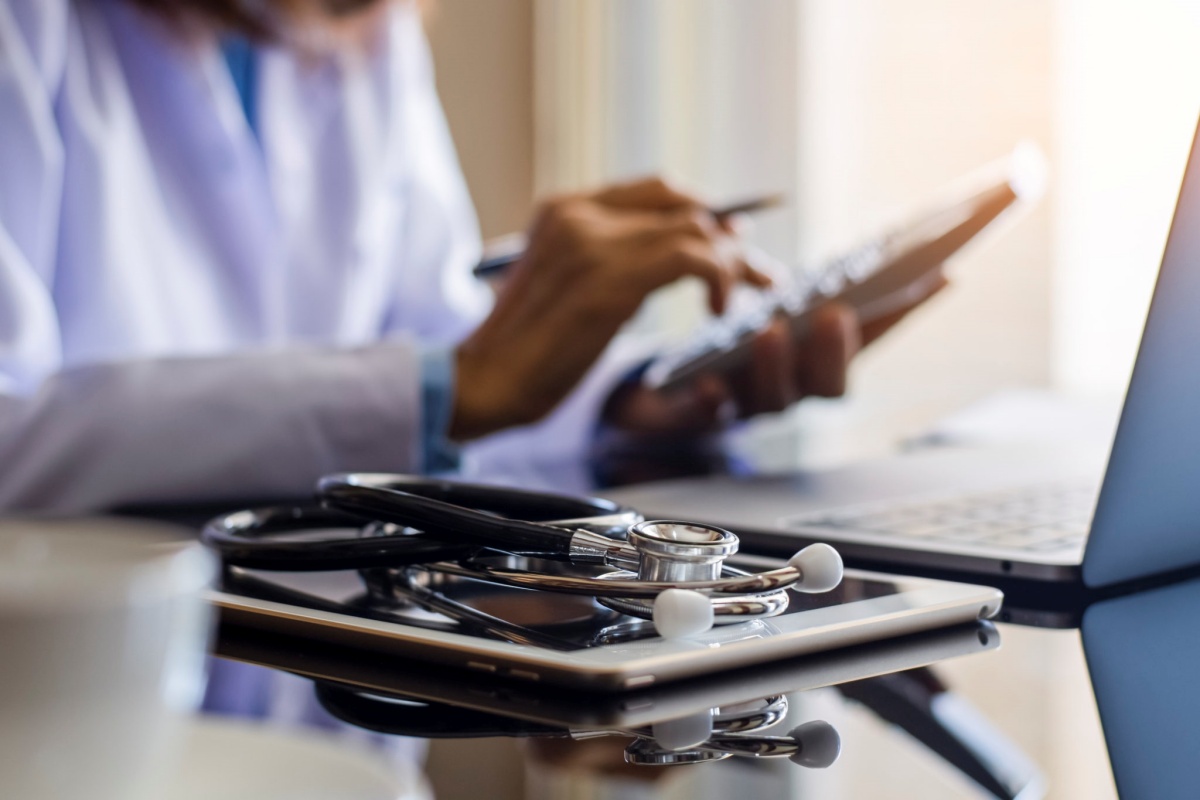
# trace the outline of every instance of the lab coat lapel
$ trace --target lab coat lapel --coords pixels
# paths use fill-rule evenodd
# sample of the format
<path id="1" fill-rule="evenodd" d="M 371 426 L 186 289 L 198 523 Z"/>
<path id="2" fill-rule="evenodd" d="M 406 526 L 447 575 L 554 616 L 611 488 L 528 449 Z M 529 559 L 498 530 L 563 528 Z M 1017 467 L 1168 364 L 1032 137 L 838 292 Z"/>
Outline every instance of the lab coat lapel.
<path id="1" fill-rule="evenodd" d="M 246 119 L 226 64 L 212 38 L 190 40 L 125 3 L 105 3 L 130 88 L 145 130 L 147 147 L 154 150 L 155 167 L 163 181 L 179 181 L 182 189 L 176 196 L 188 198 L 188 213 L 198 221 L 220 269 L 237 271 L 240 300 L 248 305 L 244 319 L 262 321 L 258 336 L 270 340 L 279 328 L 276 291 L 284 261 L 276 205 L 257 140 Z"/>
<path id="2" fill-rule="evenodd" d="M 293 335 L 304 335 L 307 321 L 318 325 L 317 319 L 327 313 L 326 306 L 337 301 L 329 286 L 313 285 L 312 263 L 328 274 L 338 262 L 336 224 L 343 207 L 335 202 L 332 215 L 325 215 L 322 199 L 339 191 L 339 176 L 328 182 L 322 181 L 321 166 L 329 157 L 326 148 L 328 121 L 337 103 L 337 65 L 329 58 L 299 56 L 284 50 L 271 48 L 261 51 L 258 63 L 259 133 L 265 155 L 266 175 L 278 203 L 277 207 L 287 268 L 286 282 L 282 278 L 276 288 L 280 324 Z"/>
<path id="3" fill-rule="evenodd" d="M 353 280 L 348 273 L 358 269 L 364 258 L 361 230 L 368 203 L 387 184 L 383 177 L 388 168 L 380 119 L 368 86 L 370 71 L 349 54 L 304 57 L 280 50 L 265 51 L 260 61 L 260 134 L 288 248 L 288 285 L 280 287 L 280 296 L 289 297 L 289 331 L 301 337 L 335 329 L 350 342 L 361 339 L 366 327 L 346 323 L 364 310 L 364 298 L 352 296 L 353 287 L 372 283 Z"/>

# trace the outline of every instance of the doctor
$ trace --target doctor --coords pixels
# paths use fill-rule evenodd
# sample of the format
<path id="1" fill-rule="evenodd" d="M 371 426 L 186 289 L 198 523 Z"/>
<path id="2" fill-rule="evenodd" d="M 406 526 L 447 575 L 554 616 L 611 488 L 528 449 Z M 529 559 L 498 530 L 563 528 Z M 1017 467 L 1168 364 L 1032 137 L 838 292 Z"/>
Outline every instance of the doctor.
<path id="1" fill-rule="evenodd" d="M 806 394 L 840 395 L 851 355 L 887 325 L 861 332 L 850 310 L 827 307 L 804 346 L 793 346 L 778 326 L 760 336 L 753 365 L 732 381 L 706 377 L 687 391 L 666 397 L 621 383 L 637 357 L 606 346 L 650 291 L 688 275 L 705 282 L 712 311 L 721 313 L 733 284 L 769 282 L 743 259 L 736 238 L 693 199 L 654 179 L 547 201 L 530 227 L 531 246 L 494 303 L 469 274 L 479 254 L 476 224 L 433 86 L 419 12 L 410 2 L 359 0 L 0 0 L 0 465 L 0 509 L 94 510 L 122 503 L 306 494 L 319 474 L 341 470 L 418 471 L 453 465 L 459 445 L 508 428 L 532 457 L 585 452 L 598 419 L 636 435 L 712 431 L 730 400 L 746 415 L 781 409 Z"/>

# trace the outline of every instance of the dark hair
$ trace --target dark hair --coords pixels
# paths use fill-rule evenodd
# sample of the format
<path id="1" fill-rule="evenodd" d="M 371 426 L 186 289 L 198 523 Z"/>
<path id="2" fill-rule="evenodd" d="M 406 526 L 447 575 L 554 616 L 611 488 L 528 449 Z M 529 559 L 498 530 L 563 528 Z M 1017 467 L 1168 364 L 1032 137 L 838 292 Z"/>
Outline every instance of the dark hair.
<path id="1" fill-rule="evenodd" d="M 249 3 L 244 0 L 132 0 L 136 5 L 171 18 L 197 20 L 246 35 L 254 39 L 267 40 L 275 38 L 277 34 L 272 21 L 272 17 L 317 13 L 333 19 L 358 13 L 388 0 L 261 0 L 257 3 Z M 254 7 L 268 7 L 272 13 Z"/>

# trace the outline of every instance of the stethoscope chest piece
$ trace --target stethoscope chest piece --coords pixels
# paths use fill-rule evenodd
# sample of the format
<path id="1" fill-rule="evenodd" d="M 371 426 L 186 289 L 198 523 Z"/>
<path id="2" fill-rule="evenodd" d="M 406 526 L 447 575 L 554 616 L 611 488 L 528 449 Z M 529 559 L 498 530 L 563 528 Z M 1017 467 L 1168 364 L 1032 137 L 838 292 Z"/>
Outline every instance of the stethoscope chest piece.
<path id="1" fill-rule="evenodd" d="M 739 541 L 737 536 L 721 528 L 695 523 L 664 520 L 655 520 L 636 523 L 629 530 L 627 540 L 641 554 L 637 578 L 646 581 L 705 581 L 720 578 L 723 561 L 738 551 Z"/>
<path id="2" fill-rule="evenodd" d="M 766 573 L 746 573 L 724 563 L 739 549 L 738 536 L 724 529 L 706 524 L 673 520 L 649 520 L 631 526 L 627 542 L 638 554 L 638 572 L 622 571 L 606 573 L 597 579 L 614 584 L 614 593 L 598 596 L 599 603 L 626 614 L 652 619 L 662 637 L 681 638 L 705 632 L 715 624 L 771 617 L 785 612 L 790 603 L 787 588 L 808 592 L 829 591 L 841 583 L 842 559 L 830 545 L 815 544 L 795 554 L 786 567 Z M 652 598 L 619 596 L 615 585 L 658 586 L 660 592 Z"/>

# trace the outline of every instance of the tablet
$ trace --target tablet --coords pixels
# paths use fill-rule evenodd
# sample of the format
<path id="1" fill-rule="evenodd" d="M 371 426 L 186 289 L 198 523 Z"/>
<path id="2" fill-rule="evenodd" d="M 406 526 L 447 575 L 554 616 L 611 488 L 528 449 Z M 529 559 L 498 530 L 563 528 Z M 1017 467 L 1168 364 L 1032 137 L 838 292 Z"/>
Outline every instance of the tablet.
<path id="1" fill-rule="evenodd" d="M 474 625 L 470 630 L 448 618 L 411 605 L 385 608 L 365 605 L 363 583 L 357 572 L 315 573 L 272 573 L 230 569 L 212 598 L 224 623 L 377 653 L 449 666 L 507 679 L 607 691 L 629 690 L 878 641 L 992 617 L 999 611 L 1002 595 L 995 588 L 850 571 L 836 590 L 822 594 L 791 593 L 788 611 L 775 617 L 717 626 L 705 634 L 685 639 L 664 639 L 655 635 L 653 624 L 615 613 L 584 597 L 497 586 L 459 577 L 440 581 L 437 589 L 458 603 L 477 609 L 499 621 L 491 630 Z"/>
<path id="2" fill-rule="evenodd" d="M 565 730 L 586 730 L 636 727 L 687 716 L 715 707 L 730 707 L 768 697 L 828 687 L 937 664 L 952 659 L 999 649 L 1002 637 L 989 621 L 976 622 L 820 653 L 623 692 L 596 692 L 499 678 L 452 668 L 430 669 L 428 663 L 370 653 L 237 626 L 223 627 L 217 655 L 290 672 L 318 682 L 327 682 L 372 695 L 445 705 Z M 409 735 L 424 735 L 414 729 L 392 731 Z"/>
<path id="3" fill-rule="evenodd" d="M 815 309 L 833 300 L 853 308 L 863 325 L 898 312 L 923 299 L 942 279 L 942 266 L 1014 207 L 1028 206 L 1043 193 L 1046 169 L 1044 157 L 1033 144 L 1021 144 L 1009 157 L 957 182 L 920 214 L 819 267 L 798 284 L 763 293 L 755 303 L 739 312 L 712 320 L 684 342 L 659 354 L 643 372 L 643 382 L 650 388 L 668 390 L 682 385 L 704 372 L 724 373 L 747 362 L 753 341 L 767 324 L 780 317 L 787 319 L 792 335 L 800 341 L 807 333 Z"/>

